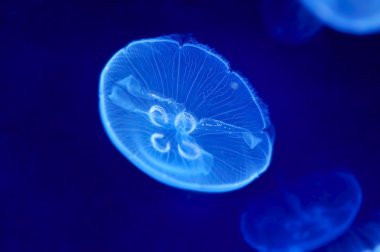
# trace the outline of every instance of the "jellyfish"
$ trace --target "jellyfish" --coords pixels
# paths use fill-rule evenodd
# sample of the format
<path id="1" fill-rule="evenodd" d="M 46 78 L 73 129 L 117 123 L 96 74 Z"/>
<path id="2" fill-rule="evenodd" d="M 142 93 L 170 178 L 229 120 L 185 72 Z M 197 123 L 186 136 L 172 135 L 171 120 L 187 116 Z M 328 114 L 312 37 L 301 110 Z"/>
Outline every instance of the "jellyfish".
<path id="1" fill-rule="evenodd" d="M 368 249 L 361 251 L 364 252 L 380 252 L 380 243 L 377 245 L 372 249 Z"/>
<path id="2" fill-rule="evenodd" d="M 334 252 L 338 251 L 347 252 L 380 252 L 380 212 L 377 212 L 369 214 L 367 213 L 365 218 L 362 218 L 361 222 L 356 222 L 344 235 L 332 243 L 327 246 L 321 251 L 330 252 Z"/>
<path id="3" fill-rule="evenodd" d="M 355 177 L 347 173 L 339 172 L 334 172 L 330 173 L 318 173 L 304 177 L 293 185 L 287 189 L 264 196 L 253 201 L 246 211 L 242 214 L 241 221 L 241 231 L 245 240 L 251 247 L 261 251 L 307 251 L 319 248 L 338 237 L 349 227 L 356 216 L 361 204 L 361 189 Z"/>
<path id="4" fill-rule="evenodd" d="M 366 223 L 357 228 L 356 231 L 357 236 L 361 238 L 363 245 L 367 248 L 362 252 L 380 252 L 380 212 L 377 212 L 377 213 L 372 216 L 371 216 L 370 220 L 366 221 Z"/>
<path id="5" fill-rule="evenodd" d="M 358 238 L 357 240 L 360 240 L 360 242 L 365 249 L 362 250 L 362 252 L 380 252 L 380 212 L 377 212 L 377 213 L 373 215 L 367 220 L 362 224 L 357 226 L 354 230 L 355 234 Z"/>
<path id="6" fill-rule="evenodd" d="M 111 141 L 122 154 L 141 170 L 158 181 L 173 187 L 204 192 L 223 192 L 238 189 L 251 182 L 267 169 L 271 158 L 273 142 L 273 130 L 266 107 L 256 95 L 248 81 L 231 69 L 225 60 L 207 47 L 189 38 L 177 36 L 169 36 L 135 41 L 118 51 L 108 62 L 101 73 L 99 94 L 101 118 L 105 129 Z"/>
<path id="7" fill-rule="evenodd" d="M 306 8 L 326 25 L 336 30 L 346 33 L 361 35 L 369 34 L 378 32 L 380 29 L 380 0 L 301 0 L 301 2 Z"/>
<path id="8" fill-rule="evenodd" d="M 278 41 L 290 44 L 300 44 L 308 41 L 316 35 L 322 29 L 322 23 L 300 4 L 298 0 L 262 0 L 261 9 L 261 14 L 264 27 L 271 36 Z"/>

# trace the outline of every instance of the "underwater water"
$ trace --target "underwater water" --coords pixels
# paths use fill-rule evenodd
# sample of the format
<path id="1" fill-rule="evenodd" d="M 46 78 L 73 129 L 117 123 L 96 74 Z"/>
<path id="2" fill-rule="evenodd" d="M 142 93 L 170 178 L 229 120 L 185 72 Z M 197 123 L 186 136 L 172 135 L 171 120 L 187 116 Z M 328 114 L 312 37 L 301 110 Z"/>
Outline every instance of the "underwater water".
<path id="1" fill-rule="evenodd" d="M 299 180 L 284 188 L 279 192 L 274 192 L 264 195 L 257 199 L 253 199 L 250 207 L 243 212 L 241 220 L 241 230 L 245 240 L 251 246 L 259 251 L 308 251 L 320 248 L 344 233 L 349 228 L 357 214 L 362 204 L 362 192 L 357 180 L 350 174 L 338 172 L 331 172 L 329 173 L 318 173 L 306 176 Z"/>
<path id="2" fill-rule="evenodd" d="M 379 159 L 380 155 L 380 74 L 380 33 L 356 35 L 333 29 L 314 15 L 324 26 L 315 26 L 292 0 L 268 1 L 264 9 L 264 1 L 222 0 L 218 1 L 184 0 L 141 1 L 131 0 L 88 1 L 76 0 L 2 0 L 0 4 L 0 252 L 97 252 L 124 251 L 161 252 L 258 251 L 244 239 L 241 229 L 241 214 L 247 210 L 254 221 L 269 212 L 259 210 L 279 206 L 269 217 L 284 216 L 273 228 L 281 228 L 282 220 L 291 220 L 288 232 L 278 233 L 272 245 L 283 244 L 286 250 L 292 244 L 305 249 L 325 244 L 314 251 L 352 252 L 356 249 L 376 250 L 379 242 L 377 234 L 378 222 L 372 214 L 380 211 Z M 332 187 L 317 188 L 309 174 L 333 174 L 336 170 L 354 177 L 360 186 L 362 194 L 360 209 L 350 225 L 351 209 L 340 203 L 347 201 L 354 205 L 356 201 L 354 187 L 350 198 L 334 189 L 345 186 L 344 179 Z M 183 53 L 178 46 L 192 51 L 182 58 L 186 63 L 181 76 L 202 81 L 190 91 L 191 82 L 185 82 L 183 92 L 167 80 L 178 76 L 170 68 Z M 216 78 L 226 77 L 237 80 L 218 87 L 219 95 L 207 96 L 207 103 L 202 103 L 202 90 L 216 88 L 215 81 L 206 81 L 205 72 L 198 73 L 204 61 Z M 105 68 L 119 52 L 131 45 L 138 51 L 131 58 L 144 74 L 144 79 L 127 67 L 127 58 L 121 57 L 118 65 Z M 262 232 L 256 235 L 252 229 L 250 239 L 255 242 L 267 241 L 276 234 L 266 232 L 264 222 Z M 258 113 L 265 110 L 276 133 L 274 145 L 270 146 L 273 131 L 262 130 L 266 121 Z M 200 125 L 202 118 L 229 128 L 229 133 L 214 126 L 211 136 L 204 134 L 209 125 Z M 165 37 L 171 45 L 151 47 L 136 43 Z M 230 109 L 239 109 L 229 118 L 216 117 Z M 99 94 L 103 71 L 107 88 Z M 106 110 L 104 116 L 98 111 L 101 99 Z M 307 199 L 322 207 L 318 208 L 307 207 Z M 310 28 L 317 27 L 319 31 L 303 37 Z M 278 27 L 280 37 L 272 36 Z M 327 229 L 332 222 L 338 229 Z M 156 55 L 158 73 L 152 55 Z M 333 208 L 338 213 L 321 210 Z M 322 192 L 332 192 L 329 197 Z"/>
<path id="3" fill-rule="evenodd" d="M 265 105 L 258 98 L 249 83 L 237 73 L 232 71 L 226 61 L 204 45 L 189 41 L 182 42 L 179 36 L 170 36 L 135 41 L 116 53 L 103 69 L 100 84 L 100 111 L 104 126 L 111 140 L 120 151 L 139 168 L 151 176 L 162 182 L 176 187 L 205 192 L 222 192 L 237 189 L 249 183 L 267 169 L 271 158 L 273 141 L 272 128 Z"/>
<path id="4" fill-rule="evenodd" d="M 323 26 L 321 22 L 301 4 L 299 0 L 261 0 L 261 15 L 263 24 L 268 33 L 276 40 L 284 43 L 293 44 L 300 44 L 309 41 L 319 33 Z"/>

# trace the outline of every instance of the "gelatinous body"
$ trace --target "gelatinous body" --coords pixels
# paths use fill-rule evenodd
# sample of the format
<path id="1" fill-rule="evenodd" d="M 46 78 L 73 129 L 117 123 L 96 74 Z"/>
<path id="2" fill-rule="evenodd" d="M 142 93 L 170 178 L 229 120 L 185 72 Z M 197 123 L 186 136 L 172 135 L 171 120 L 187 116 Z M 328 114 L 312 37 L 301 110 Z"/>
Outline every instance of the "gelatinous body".
<path id="1" fill-rule="evenodd" d="M 366 221 L 366 223 L 359 226 L 356 230 L 356 235 L 361 241 L 362 245 L 366 247 L 367 248 L 361 251 L 366 252 L 380 252 L 380 212 L 378 212 L 373 216 L 371 216 L 370 220 Z"/>
<path id="2" fill-rule="evenodd" d="M 366 249 L 361 251 L 364 252 L 380 252 L 380 244 L 379 244 L 374 247 L 372 248 L 374 249 Z"/>
<path id="3" fill-rule="evenodd" d="M 259 251 L 310 251 L 326 244 L 342 234 L 351 224 L 357 214 L 361 204 L 361 189 L 355 178 L 351 175 L 344 173 L 323 173 L 305 177 L 287 190 L 264 196 L 253 201 L 252 206 L 247 209 L 243 214 L 241 220 L 241 230 L 244 237 L 248 244 Z"/>
<path id="4" fill-rule="evenodd" d="M 306 9 L 303 6 L 298 0 L 262 0 L 261 9 L 262 14 L 261 14 L 264 26 L 269 34 L 275 39 L 281 42 L 292 44 L 297 44 L 309 41 L 313 37 L 320 31 L 323 25 L 319 20 Z"/>
<path id="5" fill-rule="evenodd" d="M 349 230 L 341 237 L 325 247 L 322 251 L 329 252 L 334 252 L 338 251 L 347 252 L 380 252 L 380 212 L 375 213 L 377 214 L 371 215 L 366 214 L 364 221 L 363 219 L 359 222 L 355 222 Z"/>
<path id="6" fill-rule="evenodd" d="M 305 7 L 325 24 L 330 27 L 343 32 L 361 35 L 364 34 L 377 33 L 380 29 L 380 0 L 301 0 L 301 1 Z"/>
<path id="7" fill-rule="evenodd" d="M 101 75 L 100 86 L 100 108 L 102 121 L 109 136 L 117 148 L 132 162 L 143 171 L 158 180 L 169 185 L 186 189 L 211 192 L 222 192 L 236 189 L 246 185 L 266 169 L 270 161 L 273 141 L 268 115 L 248 84 L 241 76 L 230 70 L 228 64 L 220 57 L 204 46 L 189 42 L 182 43 L 172 37 L 163 37 L 132 42 L 126 47 L 117 52 L 107 64 Z"/>

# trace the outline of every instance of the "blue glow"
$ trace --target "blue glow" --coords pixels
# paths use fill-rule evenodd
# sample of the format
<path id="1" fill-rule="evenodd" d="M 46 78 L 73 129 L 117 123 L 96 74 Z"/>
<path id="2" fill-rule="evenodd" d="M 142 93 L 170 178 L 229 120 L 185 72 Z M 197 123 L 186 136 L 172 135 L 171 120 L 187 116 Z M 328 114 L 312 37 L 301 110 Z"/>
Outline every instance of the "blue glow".
<path id="1" fill-rule="evenodd" d="M 380 213 L 379 211 L 372 219 L 362 226 L 358 228 L 357 227 L 356 234 L 358 238 L 359 236 L 362 240 L 361 243 L 367 248 L 362 252 L 380 252 Z"/>
<path id="2" fill-rule="evenodd" d="M 194 42 L 181 42 L 174 36 L 135 41 L 116 53 L 107 64 L 102 72 L 100 82 L 100 109 L 102 121 L 108 135 L 119 151 L 140 169 L 152 177 L 166 184 L 180 188 L 208 192 L 222 192 L 237 189 L 249 183 L 267 169 L 271 158 L 273 139 L 272 130 L 266 110 L 246 80 L 236 73 L 231 71 L 227 62 L 208 48 Z"/>
<path id="3" fill-rule="evenodd" d="M 376 216 L 362 227 L 358 229 L 357 233 L 358 237 L 362 237 L 362 242 L 366 248 L 363 252 L 380 252 L 380 213 L 377 213 Z"/>
<path id="4" fill-rule="evenodd" d="M 362 220 L 360 224 L 356 223 L 341 237 L 332 243 L 327 246 L 323 251 L 330 252 L 340 251 L 349 252 L 380 252 L 380 211 L 374 215 L 372 215 L 364 221 Z"/>
<path id="5" fill-rule="evenodd" d="M 361 204 L 362 198 L 361 189 L 355 178 L 351 175 L 344 173 L 323 173 L 305 177 L 287 190 L 264 196 L 253 201 L 251 206 L 243 214 L 241 220 L 241 230 L 245 240 L 252 247 L 260 251 L 307 251 L 319 248 L 338 237 L 349 227 L 356 216 Z"/>
<path id="6" fill-rule="evenodd" d="M 278 41 L 293 44 L 297 44 L 307 42 L 317 34 L 322 29 L 322 23 L 307 10 L 303 6 L 298 0 L 263 0 L 261 10 L 263 23 L 267 31 L 272 37 Z"/>
<path id="7" fill-rule="evenodd" d="M 364 252 L 380 252 L 380 244 L 376 245 L 373 249 L 368 249 L 362 251 Z"/>
<path id="8" fill-rule="evenodd" d="M 305 7 L 325 24 L 332 28 L 342 32 L 360 35 L 364 34 L 377 33 L 380 29 L 380 0 L 301 0 Z"/>

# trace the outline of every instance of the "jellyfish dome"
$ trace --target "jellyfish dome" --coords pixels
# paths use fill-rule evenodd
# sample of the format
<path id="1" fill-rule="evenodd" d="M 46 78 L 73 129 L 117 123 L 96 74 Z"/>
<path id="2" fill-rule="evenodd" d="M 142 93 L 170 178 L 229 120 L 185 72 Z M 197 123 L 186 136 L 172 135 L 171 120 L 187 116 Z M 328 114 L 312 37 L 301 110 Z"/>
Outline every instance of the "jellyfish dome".
<path id="1" fill-rule="evenodd" d="M 174 187 L 205 192 L 222 192 L 237 189 L 249 183 L 266 170 L 270 162 L 272 152 L 273 138 L 272 129 L 266 109 L 247 81 L 231 69 L 226 61 L 207 47 L 192 41 L 184 41 L 175 36 L 139 40 L 132 42 L 117 52 L 109 61 L 101 73 L 100 84 L 100 111 L 102 122 L 109 137 L 118 150 L 138 168 L 158 181 Z"/>
<path id="2" fill-rule="evenodd" d="M 241 223 L 241 231 L 246 242 L 252 247 L 260 251 L 287 251 L 291 252 L 300 251 L 308 251 L 313 250 L 325 245 L 339 236 L 349 227 L 356 216 L 361 204 L 362 198 L 361 189 L 357 181 L 352 175 L 345 173 L 337 173 L 323 173 L 305 177 L 285 190 L 271 194 L 253 201 L 251 206 L 242 214 Z"/>
<path id="3" fill-rule="evenodd" d="M 305 7 L 325 24 L 332 28 L 342 32 L 360 35 L 375 33 L 380 31 L 380 0 L 301 0 L 301 1 Z"/>

